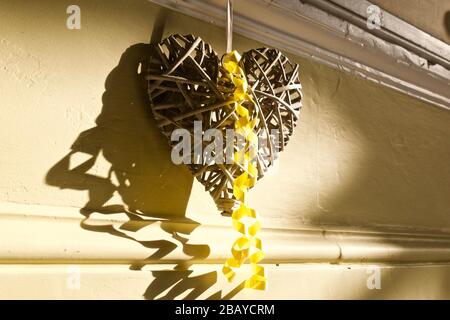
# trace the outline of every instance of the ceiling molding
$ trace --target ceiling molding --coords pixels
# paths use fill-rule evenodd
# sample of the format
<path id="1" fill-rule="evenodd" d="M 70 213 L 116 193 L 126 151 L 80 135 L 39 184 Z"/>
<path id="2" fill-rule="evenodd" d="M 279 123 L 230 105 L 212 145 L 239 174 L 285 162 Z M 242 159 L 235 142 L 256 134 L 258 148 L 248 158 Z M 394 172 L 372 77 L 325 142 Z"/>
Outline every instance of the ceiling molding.
<path id="1" fill-rule="evenodd" d="M 439 64 L 447 69 L 450 69 L 450 47 L 444 42 L 387 12 L 380 9 L 380 28 L 370 28 L 367 26 L 368 8 L 374 5 L 370 2 L 365 0 L 304 0 L 304 2 L 312 5 L 324 11 L 350 23 L 377 37 L 386 41 L 400 46 L 415 54 L 428 60 L 429 64 Z"/>
<path id="2" fill-rule="evenodd" d="M 367 8 L 371 3 L 367 1 L 343 0 L 326 1 L 322 0 L 295 1 L 287 0 L 242 0 L 234 2 L 234 32 L 296 55 L 308 58 L 394 89 L 450 111 L 450 46 L 389 13 L 382 11 L 380 29 L 371 30 L 365 26 L 365 20 L 368 15 Z M 224 0 L 151 0 L 157 4 L 203 20 L 221 27 L 225 26 L 226 10 Z"/>

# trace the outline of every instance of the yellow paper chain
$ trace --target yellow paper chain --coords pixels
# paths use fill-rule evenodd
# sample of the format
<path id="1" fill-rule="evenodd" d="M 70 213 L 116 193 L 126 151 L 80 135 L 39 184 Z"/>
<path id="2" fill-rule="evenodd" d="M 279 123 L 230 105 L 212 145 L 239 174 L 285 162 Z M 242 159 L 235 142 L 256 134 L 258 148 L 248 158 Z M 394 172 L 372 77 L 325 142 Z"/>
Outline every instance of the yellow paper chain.
<path id="1" fill-rule="evenodd" d="M 234 104 L 238 118 L 235 122 L 234 126 L 237 133 L 245 138 L 245 145 L 241 151 L 235 152 L 233 161 L 245 171 L 235 179 L 233 183 L 233 193 L 235 197 L 240 203 L 239 209 L 234 210 L 232 216 L 232 221 L 233 227 L 243 235 L 235 241 L 231 249 L 232 257 L 226 260 L 222 270 L 227 279 L 231 282 L 235 276 L 234 268 L 238 268 L 248 259 L 252 267 L 252 276 L 245 281 L 244 287 L 260 290 L 265 290 L 267 285 L 265 271 L 264 267 L 257 264 L 264 258 L 261 241 L 256 235 L 261 227 L 259 217 L 255 210 L 246 205 L 246 196 L 248 189 L 254 186 L 257 180 L 258 172 L 254 162 L 258 141 L 257 136 L 254 131 L 257 118 L 252 112 L 243 105 L 255 105 L 253 98 L 249 89 L 244 70 L 239 66 L 240 56 L 236 51 L 232 51 L 224 56 L 223 61 L 224 71 L 222 75 L 221 81 L 227 83 L 233 84 L 233 90 L 230 104 Z"/>

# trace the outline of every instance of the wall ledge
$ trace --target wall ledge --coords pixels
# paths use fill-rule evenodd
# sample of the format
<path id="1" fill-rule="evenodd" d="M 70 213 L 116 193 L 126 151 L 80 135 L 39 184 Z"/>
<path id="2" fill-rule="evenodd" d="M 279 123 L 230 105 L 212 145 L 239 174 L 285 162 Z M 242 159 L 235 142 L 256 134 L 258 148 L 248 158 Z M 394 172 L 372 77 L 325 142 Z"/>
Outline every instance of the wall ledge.
<path id="1" fill-rule="evenodd" d="M 0 207 L 0 264 L 48 264 L 87 263 L 111 264 L 198 263 L 221 263 L 228 257 L 230 245 L 237 236 L 228 225 L 200 225 L 187 220 L 183 221 L 155 220 L 129 221 L 124 214 L 117 214 L 118 218 L 99 214 L 86 219 L 79 213 L 79 209 L 75 208 L 3 203 Z M 264 263 L 352 263 L 407 264 L 446 263 L 450 262 L 450 233 L 439 231 L 379 230 L 304 228 L 293 229 L 265 228 L 260 233 L 267 255 Z"/>

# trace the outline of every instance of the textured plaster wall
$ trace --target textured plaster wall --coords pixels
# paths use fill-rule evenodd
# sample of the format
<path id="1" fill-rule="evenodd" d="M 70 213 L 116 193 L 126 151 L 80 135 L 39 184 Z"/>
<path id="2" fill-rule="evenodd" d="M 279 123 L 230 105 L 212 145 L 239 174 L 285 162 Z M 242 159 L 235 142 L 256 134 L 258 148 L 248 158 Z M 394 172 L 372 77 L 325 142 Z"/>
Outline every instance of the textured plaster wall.
<path id="1" fill-rule="evenodd" d="M 173 12 L 161 11 L 159 7 L 145 0 L 123 1 L 76 0 L 81 9 L 82 30 L 67 30 L 66 25 L 66 9 L 73 1 L 42 1 L 2 0 L 0 6 L 0 201 L 84 208 L 105 212 L 128 209 L 151 216 L 187 216 L 200 222 L 218 220 L 219 215 L 212 200 L 184 167 L 173 165 L 170 161 L 170 151 L 148 111 L 144 84 L 138 74 L 139 63 L 144 58 L 155 27 L 165 21 L 164 35 L 175 33 L 194 33 L 211 43 L 221 55 L 225 46 L 224 30 Z M 301 65 L 301 78 L 304 88 L 304 104 L 298 129 L 273 173 L 260 181 L 251 193 L 251 201 L 266 220 L 281 225 L 327 225 L 377 227 L 384 226 L 450 229 L 450 113 L 436 108 L 388 89 L 298 57 L 291 57 Z M 234 45 L 240 51 L 262 45 L 236 35 Z"/>

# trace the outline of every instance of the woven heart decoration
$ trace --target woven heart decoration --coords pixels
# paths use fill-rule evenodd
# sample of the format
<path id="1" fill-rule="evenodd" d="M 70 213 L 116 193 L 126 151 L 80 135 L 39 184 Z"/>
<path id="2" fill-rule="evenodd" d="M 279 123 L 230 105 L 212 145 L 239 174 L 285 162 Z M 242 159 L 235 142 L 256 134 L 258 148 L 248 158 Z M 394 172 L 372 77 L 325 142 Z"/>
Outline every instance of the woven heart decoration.
<path id="1" fill-rule="evenodd" d="M 222 214 L 232 215 L 233 227 L 243 235 L 234 243 L 231 251 L 233 256 L 224 265 L 223 272 L 231 282 L 234 276 L 233 268 L 239 268 L 248 258 L 253 266 L 253 276 L 246 281 L 245 287 L 260 289 L 266 289 L 264 268 L 257 263 L 264 257 L 261 245 L 261 241 L 256 235 L 260 228 L 260 223 L 256 212 L 245 204 L 245 195 L 274 163 L 278 153 L 283 150 L 293 133 L 301 106 L 302 93 L 299 78 L 299 66 L 290 62 L 288 58 L 275 49 L 264 48 L 247 51 L 241 57 L 237 52 L 233 51 L 219 58 L 210 45 L 198 37 L 191 35 L 173 35 L 154 46 L 146 76 L 152 112 L 159 128 L 168 139 L 170 145 L 175 148 L 179 142 L 171 139 L 175 130 L 182 129 L 188 132 L 189 142 L 189 154 L 183 161 L 197 179 L 211 195 Z M 208 155 L 201 150 L 199 155 L 198 150 L 208 149 L 212 139 L 194 140 L 197 132 L 204 138 L 212 128 L 220 137 L 214 136 L 214 143 L 221 140 Z M 218 161 L 217 155 L 223 156 L 230 161 Z M 229 130 L 234 131 L 236 135 L 228 136 Z"/>
<path id="2" fill-rule="evenodd" d="M 218 89 L 222 65 L 218 57 L 210 45 L 194 35 L 172 35 L 154 47 L 155 52 L 152 56 L 147 75 L 149 96 L 154 117 L 160 130 L 167 138 L 172 147 L 176 144 L 171 139 L 172 131 L 180 127 L 194 133 L 194 121 L 201 121 L 203 132 L 211 128 L 222 130 L 225 138 L 225 129 L 234 129 L 233 124 L 236 118 L 236 109 L 226 103 L 228 97 Z M 261 139 L 266 139 L 257 152 L 256 159 L 259 179 L 263 177 L 267 169 L 272 166 L 278 152 L 283 150 L 294 130 L 301 106 L 301 85 L 299 81 L 299 66 L 290 62 L 288 58 L 275 49 L 262 48 L 249 51 L 243 54 L 240 64 L 244 70 L 258 110 L 258 122 L 255 129 Z M 233 194 L 232 180 L 242 174 L 242 169 L 234 164 L 209 164 L 206 159 L 196 164 L 193 159 L 187 165 L 191 172 L 212 196 L 218 207 L 225 214 L 229 214 L 239 205 Z"/>

